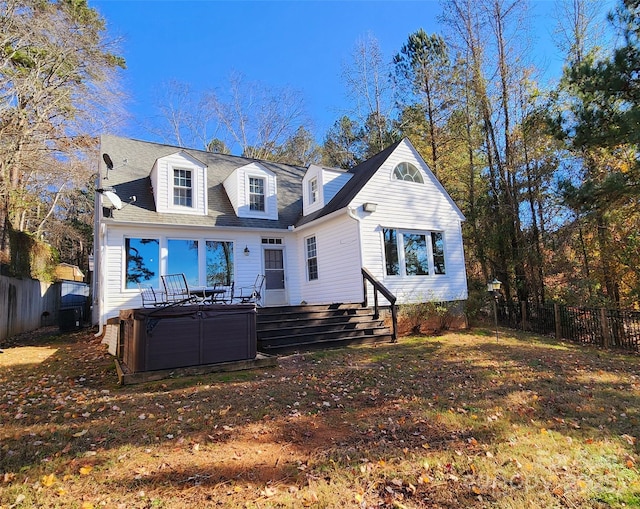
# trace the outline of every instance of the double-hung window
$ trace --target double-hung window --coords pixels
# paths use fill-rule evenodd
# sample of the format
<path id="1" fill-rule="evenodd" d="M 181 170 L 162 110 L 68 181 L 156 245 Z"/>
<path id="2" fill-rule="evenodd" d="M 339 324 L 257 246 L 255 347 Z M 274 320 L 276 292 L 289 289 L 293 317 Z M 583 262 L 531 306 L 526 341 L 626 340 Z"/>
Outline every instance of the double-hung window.
<path id="1" fill-rule="evenodd" d="M 317 178 L 314 178 L 309 181 L 309 203 L 312 204 L 318 201 L 319 196 L 318 189 L 318 182 Z"/>
<path id="2" fill-rule="evenodd" d="M 249 209 L 252 211 L 265 211 L 265 179 L 257 177 L 249 177 Z"/>
<path id="3" fill-rule="evenodd" d="M 445 261 L 443 232 L 425 232 L 403 231 L 385 228 L 383 232 L 386 275 L 391 276 L 425 276 L 431 274 L 445 274 Z"/>
<path id="4" fill-rule="evenodd" d="M 193 191 L 192 184 L 192 174 L 191 170 L 181 169 L 174 169 L 173 194 L 173 201 L 174 205 L 192 207 L 192 195 Z"/>
<path id="5" fill-rule="evenodd" d="M 307 277 L 309 281 L 316 280 L 318 279 L 318 268 L 317 251 L 316 238 L 317 237 L 314 236 L 306 238 L 306 251 L 307 273 Z"/>

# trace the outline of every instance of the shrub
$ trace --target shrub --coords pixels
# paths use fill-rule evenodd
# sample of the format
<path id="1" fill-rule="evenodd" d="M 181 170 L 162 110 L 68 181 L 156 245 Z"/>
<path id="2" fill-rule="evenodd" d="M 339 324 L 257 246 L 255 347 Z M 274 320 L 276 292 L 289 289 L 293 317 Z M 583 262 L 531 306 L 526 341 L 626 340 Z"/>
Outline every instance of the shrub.
<path id="1" fill-rule="evenodd" d="M 443 302 L 418 302 L 420 303 L 403 304 L 399 306 L 399 313 L 398 313 L 400 333 L 418 335 L 427 330 L 435 333 L 439 333 L 450 328 L 455 318 L 451 308 L 455 303 Z"/>

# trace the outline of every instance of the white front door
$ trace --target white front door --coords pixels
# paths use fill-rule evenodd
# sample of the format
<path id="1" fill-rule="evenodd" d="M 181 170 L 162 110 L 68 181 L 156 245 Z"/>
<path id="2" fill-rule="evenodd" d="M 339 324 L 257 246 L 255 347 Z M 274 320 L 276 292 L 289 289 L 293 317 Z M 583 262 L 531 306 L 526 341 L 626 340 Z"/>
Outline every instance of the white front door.
<path id="1" fill-rule="evenodd" d="M 264 298 L 264 306 L 277 306 L 288 304 L 285 285 L 284 256 L 284 248 L 265 248 L 263 252 L 265 281 Z"/>

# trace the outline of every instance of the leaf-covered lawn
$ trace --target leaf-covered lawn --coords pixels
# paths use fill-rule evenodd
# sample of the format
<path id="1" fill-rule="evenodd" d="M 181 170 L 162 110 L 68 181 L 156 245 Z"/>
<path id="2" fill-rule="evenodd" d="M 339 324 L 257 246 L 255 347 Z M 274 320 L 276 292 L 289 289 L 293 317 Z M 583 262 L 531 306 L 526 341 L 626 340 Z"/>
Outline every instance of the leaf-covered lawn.
<path id="1" fill-rule="evenodd" d="M 62 335 L 51 329 L 15 338 L 0 356 L 0 507 L 92 508 L 311 507 L 456 508 L 460 507 L 547 508 L 640 507 L 640 460 L 637 439 L 640 434 L 640 357 L 503 332 L 499 341 L 487 330 L 434 337 L 403 338 L 397 344 L 332 350 L 280 358 L 277 368 L 168 380 L 133 386 L 118 387 L 113 360 L 90 332 Z"/>

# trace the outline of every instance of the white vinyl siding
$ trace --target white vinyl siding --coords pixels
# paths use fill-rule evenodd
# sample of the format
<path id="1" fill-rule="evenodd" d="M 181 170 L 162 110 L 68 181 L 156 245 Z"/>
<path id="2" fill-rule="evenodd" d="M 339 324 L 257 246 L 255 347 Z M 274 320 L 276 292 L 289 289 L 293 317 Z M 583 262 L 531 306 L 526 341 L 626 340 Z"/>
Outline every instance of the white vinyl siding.
<path id="1" fill-rule="evenodd" d="M 302 289 L 301 299 L 310 304 L 328 304 L 338 302 L 363 302 L 362 286 L 361 262 L 357 222 L 345 213 L 332 220 L 326 221 L 312 228 L 300 233 L 299 263 Z M 318 255 L 318 269 L 319 279 L 312 281 L 307 281 L 306 272 L 306 245 L 304 239 L 311 234 L 315 236 Z"/>
<path id="2" fill-rule="evenodd" d="M 349 173 L 344 173 L 326 172 L 327 176 L 324 186 L 324 196 L 327 203 L 332 200 L 335 195 L 350 179 L 353 175 Z"/>
<path id="3" fill-rule="evenodd" d="M 352 174 L 341 171 L 321 167 L 314 165 L 310 165 L 304 177 L 301 190 L 303 199 L 303 215 L 308 215 L 319 210 L 327 204 L 352 176 Z M 312 186 L 315 180 L 315 188 Z"/>
<path id="4" fill-rule="evenodd" d="M 461 223 L 464 218 L 426 166 L 408 144 L 402 142 L 352 202 L 354 208 L 366 202 L 378 203 L 375 213 L 360 213 L 363 265 L 398 297 L 398 303 L 431 300 L 459 300 L 467 298 L 466 276 L 462 240 Z M 387 276 L 385 267 L 383 228 L 393 228 L 399 231 L 422 232 L 427 235 L 431 232 L 441 232 L 445 258 L 445 274 L 435 275 L 435 266 L 429 276 L 409 277 Z M 422 173 L 424 184 L 395 180 L 391 176 L 396 166 L 403 161 L 412 162 Z M 432 239 L 426 237 L 428 248 L 433 249 Z"/>

